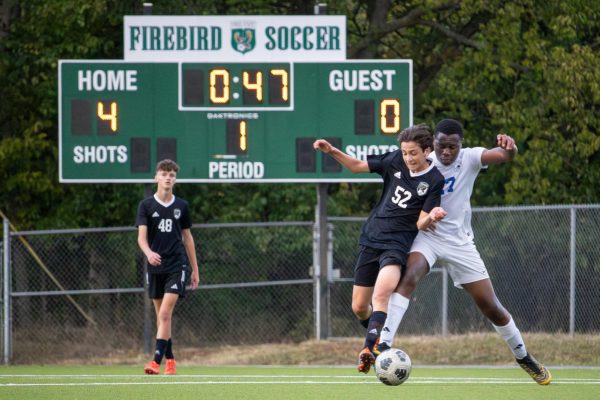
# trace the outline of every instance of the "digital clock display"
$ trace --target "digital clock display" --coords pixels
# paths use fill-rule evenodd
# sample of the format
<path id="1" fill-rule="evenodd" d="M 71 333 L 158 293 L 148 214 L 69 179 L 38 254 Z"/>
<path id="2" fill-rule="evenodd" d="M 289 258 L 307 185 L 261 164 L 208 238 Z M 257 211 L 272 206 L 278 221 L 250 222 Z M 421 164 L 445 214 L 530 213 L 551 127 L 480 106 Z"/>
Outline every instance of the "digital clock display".
<path id="1" fill-rule="evenodd" d="M 173 158 L 183 167 L 177 180 L 185 182 L 307 182 L 378 181 L 378 177 L 368 174 L 351 174 L 329 157 L 314 150 L 311 145 L 316 138 L 324 138 L 352 156 L 363 159 L 369 154 L 383 153 L 398 148 L 395 135 L 412 123 L 412 64 L 410 60 L 362 60 L 328 63 L 148 63 L 107 60 L 101 61 L 61 60 L 59 68 L 59 126 L 60 182 L 152 182 L 154 163 L 164 158 Z"/>
<path id="2" fill-rule="evenodd" d="M 181 108 L 185 110 L 199 110 L 216 109 L 230 110 L 241 109 L 245 110 L 290 109 L 292 105 L 293 70 L 290 64 L 230 64 L 226 66 L 215 64 L 189 64 L 183 63 L 179 74 L 182 78 L 181 103 Z"/>

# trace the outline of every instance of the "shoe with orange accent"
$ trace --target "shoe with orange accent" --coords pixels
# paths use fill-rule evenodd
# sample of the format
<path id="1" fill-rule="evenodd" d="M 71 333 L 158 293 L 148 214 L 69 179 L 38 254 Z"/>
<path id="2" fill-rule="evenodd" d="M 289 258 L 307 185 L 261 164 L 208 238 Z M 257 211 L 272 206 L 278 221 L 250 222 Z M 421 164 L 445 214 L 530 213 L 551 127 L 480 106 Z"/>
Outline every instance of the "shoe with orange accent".
<path id="1" fill-rule="evenodd" d="M 370 368 L 375 362 L 375 357 L 372 352 L 367 346 L 359 354 L 359 358 L 357 368 L 359 372 L 367 374 L 370 370 Z"/>
<path id="2" fill-rule="evenodd" d="M 166 359 L 166 363 L 165 372 L 164 370 L 165 375 L 175 375 L 176 373 L 176 363 L 175 359 Z"/>
<path id="3" fill-rule="evenodd" d="M 377 358 L 381 352 L 380 348 L 379 350 L 380 342 L 380 338 L 379 336 L 376 340 L 375 344 L 374 344 L 372 352 L 375 358 Z"/>
<path id="4" fill-rule="evenodd" d="M 144 370 L 145 374 L 153 375 L 156 374 L 156 375 L 160 374 L 160 366 L 156 361 L 152 360 L 145 365 Z"/>

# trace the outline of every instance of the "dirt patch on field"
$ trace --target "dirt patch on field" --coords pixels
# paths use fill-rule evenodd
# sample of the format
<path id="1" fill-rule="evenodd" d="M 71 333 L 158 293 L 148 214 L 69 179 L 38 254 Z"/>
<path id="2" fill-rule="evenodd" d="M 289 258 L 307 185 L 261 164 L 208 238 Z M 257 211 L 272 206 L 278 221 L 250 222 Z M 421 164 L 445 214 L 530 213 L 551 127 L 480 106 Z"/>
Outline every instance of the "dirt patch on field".
<path id="1" fill-rule="evenodd" d="M 193 365 L 353 365 L 364 340 L 360 338 L 346 339 L 269 344 L 246 346 L 222 346 L 206 348 L 174 348 L 175 354 L 180 363 Z M 397 338 L 395 345 L 407 351 L 416 365 L 505 365 L 515 363 L 512 354 L 498 335 L 491 333 L 484 334 L 453 335 L 448 337 L 428 336 L 414 336 Z M 525 334 L 527 350 L 541 361 L 549 365 L 569 365 L 596 366 L 600 365 L 600 335 L 579 335 L 573 336 L 554 334 Z M 128 364 L 143 363 L 149 355 L 130 354 L 112 354 L 103 359 L 88 360 L 88 363 L 101 364 Z M 68 360 L 80 363 L 84 360 Z"/>

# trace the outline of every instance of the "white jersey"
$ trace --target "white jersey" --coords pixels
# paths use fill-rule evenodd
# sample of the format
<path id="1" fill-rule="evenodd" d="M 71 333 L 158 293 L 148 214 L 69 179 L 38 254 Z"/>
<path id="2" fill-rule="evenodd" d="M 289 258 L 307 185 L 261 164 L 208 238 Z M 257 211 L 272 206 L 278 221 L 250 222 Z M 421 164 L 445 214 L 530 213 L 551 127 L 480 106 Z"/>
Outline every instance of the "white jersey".
<path id="1" fill-rule="evenodd" d="M 481 160 L 482 153 L 487 149 L 482 147 L 461 149 L 455 161 L 447 166 L 438 161 L 433 151 L 430 155 L 434 164 L 446 179 L 441 199 L 441 207 L 447 212 L 447 216 L 437 224 L 435 232 L 425 231 L 420 231 L 418 235 L 424 235 L 439 240 L 454 244 L 462 244 L 473 242 L 473 234 L 471 226 L 471 209 L 470 200 L 475 180 L 483 167 Z"/>

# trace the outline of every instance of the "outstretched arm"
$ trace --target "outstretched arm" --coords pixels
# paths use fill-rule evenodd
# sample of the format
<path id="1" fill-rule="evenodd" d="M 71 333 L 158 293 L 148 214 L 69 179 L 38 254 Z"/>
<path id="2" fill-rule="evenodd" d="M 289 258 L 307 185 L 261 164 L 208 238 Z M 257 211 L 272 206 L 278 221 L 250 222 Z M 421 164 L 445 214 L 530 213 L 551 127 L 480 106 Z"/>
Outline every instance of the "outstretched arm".
<path id="1" fill-rule="evenodd" d="M 329 142 L 323 139 L 318 139 L 313 143 L 313 147 L 315 150 L 319 150 L 331 156 L 342 165 L 350 171 L 354 173 L 359 173 L 370 172 L 369 167 L 367 161 L 360 160 L 350 156 L 347 154 L 331 145 Z"/>
<path id="2" fill-rule="evenodd" d="M 517 147 L 513 138 L 507 135 L 503 134 L 497 134 L 497 141 L 498 147 L 484 151 L 481 156 L 481 161 L 483 165 L 498 164 L 506 162 L 512 161 L 518 151 Z"/>

